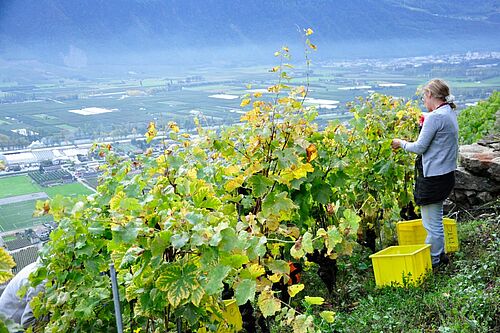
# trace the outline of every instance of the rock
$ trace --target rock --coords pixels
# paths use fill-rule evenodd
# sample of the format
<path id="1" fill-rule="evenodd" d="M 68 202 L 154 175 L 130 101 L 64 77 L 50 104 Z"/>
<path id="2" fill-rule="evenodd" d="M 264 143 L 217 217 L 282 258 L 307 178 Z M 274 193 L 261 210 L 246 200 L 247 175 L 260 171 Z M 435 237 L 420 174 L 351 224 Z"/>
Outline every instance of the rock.
<path id="1" fill-rule="evenodd" d="M 496 151 L 489 147 L 476 144 L 471 145 L 466 145 L 460 146 L 459 153 L 459 157 L 460 163 L 464 168 L 473 173 L 479 175 L 486 175 L 493 164 L 498 164 L 497 162 L 493 162 L 493 160 L 500 156 L 500 152 Z"/>
<path id="2" fill-rule="evenodd" d="M 455 173 L 456 179 L 455 189 L 464 190 L 472 190 L 482 192 L 494 192 L 492 193 L 500 192 L 500 184 L 497 182 L 486 177 L 482 177 L 474 175 L 466 170 L 462 167 L 458 167 Z"/>
<path id="3" fill-rule="evenodd" d="M 450 196 L 449 199 L 455 203 L 465 207 L 466 208 L 470 207 L 469 206 L 469 203 L 467 197 L 463 192 L 464 191 L 457 190 L 455 189 Z"/>
<path id="4" fill-rule="evenodd" d="M 488 192 L 479 192 L 477 195 L 478 199 L 485 203 L 489 202 L 493 200 L 493 196 Z"/>
<path id="5" fill-rule="evenodd" d="M 496 180 L 496 181 L 500 182 L 500 157 L 499 157 L 492 159 L 492 164 L 488 170 L 488 172 L 492 179 Z"/>
<path id="6" fill-rule="evenodd" d="M 474 191 L 464 191 L 464 195 L 465 194 L 470 205 L 475 206 L 483 204 L 477 195 L 478 194 Z"/>

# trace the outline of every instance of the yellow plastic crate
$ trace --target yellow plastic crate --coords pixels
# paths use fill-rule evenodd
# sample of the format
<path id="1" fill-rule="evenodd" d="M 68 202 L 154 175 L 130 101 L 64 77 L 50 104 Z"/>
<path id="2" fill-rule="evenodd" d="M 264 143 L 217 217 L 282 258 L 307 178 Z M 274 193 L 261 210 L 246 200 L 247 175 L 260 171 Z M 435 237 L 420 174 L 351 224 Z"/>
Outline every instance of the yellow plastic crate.
<path id="1" fill-rule="evenodd" d="M 430 251 L 430 245 L 425 244 L 413 245 L 391 246 L 370 256 L 372 261 L 376 284 L 377 286 L 392 285 L 390 284 L 404 285 L 403 278 L 406 278 L 407 284 L 416 285 L 420 284 L 423 278 L 427 272 L 432 270 Z"/>
<path id="2" fill-rule="evenodd" d="M 396 228 L 399 245 L 409 245 L 424 244 L 427 236 L 427 232 L 423 226 L 421 218 L 416 220 L 403 221 L 396 223 Z M 459 250 L 459 244 L 456 221 L 453 219 L 443 218 L 445 251 L 446 253 L 455 252 Z"/>

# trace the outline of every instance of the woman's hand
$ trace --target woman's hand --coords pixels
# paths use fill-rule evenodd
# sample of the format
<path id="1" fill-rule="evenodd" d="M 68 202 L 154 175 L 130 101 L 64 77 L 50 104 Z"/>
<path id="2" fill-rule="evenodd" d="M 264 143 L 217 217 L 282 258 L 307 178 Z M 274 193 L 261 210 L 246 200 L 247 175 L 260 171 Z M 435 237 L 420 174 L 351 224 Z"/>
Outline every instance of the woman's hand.
<path id="1" fill-rule="evenodd" d="M 397 149 L 401 148 L 401 140 L 399 139 L 393 139 L 391 143 L 391 146 L 393 150 L 399 150 Z"/>

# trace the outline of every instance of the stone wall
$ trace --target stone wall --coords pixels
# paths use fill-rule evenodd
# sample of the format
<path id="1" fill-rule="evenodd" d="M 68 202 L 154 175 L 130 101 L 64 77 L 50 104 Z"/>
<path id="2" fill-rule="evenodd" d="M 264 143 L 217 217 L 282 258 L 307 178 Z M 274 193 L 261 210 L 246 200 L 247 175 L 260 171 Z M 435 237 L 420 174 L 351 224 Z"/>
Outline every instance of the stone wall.
<path id="1" fill-rule="evenodd" d="M 464 208 L 479 206 L 498 199 L 500 195 L 500 133 L 488 136 L 477 143 L 469 145 L 460 146 L 459 157 L 459 167 L 456 172 L 456 183 L 455 188 L 450 198 L 454 203 Z"/>

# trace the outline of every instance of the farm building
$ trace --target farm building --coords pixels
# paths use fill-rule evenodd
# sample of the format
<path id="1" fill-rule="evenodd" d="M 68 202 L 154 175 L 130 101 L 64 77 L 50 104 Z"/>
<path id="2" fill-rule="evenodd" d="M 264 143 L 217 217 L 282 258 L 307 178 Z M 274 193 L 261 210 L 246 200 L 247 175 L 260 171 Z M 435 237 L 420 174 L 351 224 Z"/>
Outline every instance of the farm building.
<path id="1" fill-rule="evenodd" d="M 11 168 L 14 166 L 38 166 L 40 162 L 35 155 L 31 152 L 20 152 L 16 153 L 7 153 L 2 156 L 5 160 L 7 167 Z"/>

